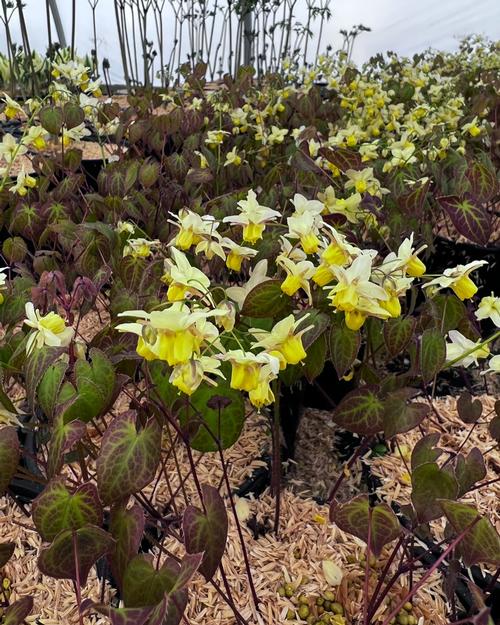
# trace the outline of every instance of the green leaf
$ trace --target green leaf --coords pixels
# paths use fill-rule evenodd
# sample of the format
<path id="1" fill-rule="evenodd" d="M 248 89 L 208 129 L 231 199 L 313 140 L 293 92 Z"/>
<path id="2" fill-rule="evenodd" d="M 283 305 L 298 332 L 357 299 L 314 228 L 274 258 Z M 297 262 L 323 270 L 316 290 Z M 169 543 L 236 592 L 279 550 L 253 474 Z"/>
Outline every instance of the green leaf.
<path id="1" fill-rule="evenodd" d="M 309 309 L 306 319 L 302 322 L 301 327 L 313 326 L 302 335 L 302 343 L 305 350 L 307 351 L 310 346 L 323 334 L 329 325 L 330 321 L 330 317 L 324 313 L 314 309 Z"/>
<path id="2" fill-rule="evenodd" d="M 367 435 L 374 434 L 383 430 L 384 426 L 383 418 L 384 414 L 384 402 L 376 395 L 376 387 L 370 386 L 363 386 L 348 393 L 342 400 L 335 410 L 332 417 L 335 423 L 349 431 L 360 434 Z"/>
<path id="3" fill-rule="evenodd" d="M 141 554 L 132 559 L 126 569 L 123 578 L 123 598 L 127 607 L 134 608 L 152 606 L 157 606 L 164 598 L 166 593 L 173 599 L 180 598 L 182 603 L 183 591 L 200 565 L 202 558 L 202 554 L 185 555 L 180 565 L 171 558 L 167 559 L 162 567 L 158 571 L 153 565 L 153 556 Z"/>
<path id="4" fill-rule="evenodd" d="M 337 373 L 338 378 L 341 379 L 352 366 L 358 354 L 361 342 L 361 337 L 359 332 L 351 331 L 345 324 L 343 320 L 342 322 L 331 326 L 329 337 L 329 343 L 330 357 Z"/>
<path id="5" fill-rule="evenodd" d="M 225 548 L 228 530 L 228 519 L 223 500 L 216 488 L 206 485 L 201 485 L 205 512 L 199 510 L 193 506 L 188 506 L 185 510 L 182 524 L 186 549 L 190 554 L 203 552 L 203 559 L 199 569 L 208 582 L 212 578 L 216 571 L 222 558 Z"/>
<path id="6" fill-rule="evenodd" d="M 12 478 L 15 474 L 17 469 L 20 456 L 20 450 L 19 441 L 16 428 L 8 426 L 0 428 L 0 496 L 4 494 L 8 487 Z"/>
<path id="7" fill-rule="evenodd" d="M 442 469 L 434 462 L 430 462 L 421 465 L 414 469 L 412 473 L 412 502 L 420 522 L 425 523 L 442 516 L 442 510 L 438 500 L 443 499 L 455 499 L 458 495 L 458 484 L 455 476 L 451 473 Z"/>
<path id="8" fill-rule="evenodd" d="M 40 110 L 39 115 L 39 119 L 42 126 L 45 130 L 51 134 L 55 135 L 59 135 L 61 128 L 63 124 L 63 117 L 62 110 L 58 107 L 50 106 L 46 106 Z"/>
<path id="9" fill-rule="evenodd" d="M 440 441 L 440 433 L 432 433 L 421 438 L 415 445 L 412 452 L 411 461 L 411 467 L 413 471 L 420 465 L 436 461 L 442 455 L 442 450 L 434 446 Z"/>
<path id="10" fill-rule="evenodd" d="M 9 543 L 0 543 L 0 569 L 2 569 L 12 556 L 14 552 L 15 547 L 15 543 Z"/>
<path id="11" fill-rule="evenodd" d="M 129 495 L 139 491 L 153 479 L 160 459 L 161 449 L 161 426 L 155 418 L 150 419 L 146 425 L 141 431 L 137 432 L 134 415 L 130 411 L 114 419 L 104 434 L 99 454 L 96 463 L 98 488 L 103 502 L 107 504 L 122 500 Z"/>
<path id="12" fill-rule="evenodd" d="M 93 604 L 92 607 L 100 613 L 109 618 L 111 625 L 145 625 L 152 614 L 154 608 L 150 606 L 139 608 L 115 608 L 108 605 L 103 605 Z"/>
<path id="13" fill-rule="evenodd" d="M 110 553 L 108 557 L 113 577 L 117 582 L 122 590 L 123 574 L 128 564 L 137 553 L 143 536 L 145 523 L 145 517 L 143 508 L 139 504 L 134 504 L 131 508 L 127 508 L 126 503 L 122 503 L 111 508 L 110 517 L 110 525 L 109 530 L 115 541 L 114 549 Z"/>
<path id="14" fill-rule="evenodd" d="M 25 363 L 24 370 L 27 393 L 27 399 L 30 407 L 33 411 L 35 404 L 36 392 L 39 384 L 46 371 L 61 355 L 65 350 L 65 348 L 57 347 L 45 347 L 39 349 L 35 348 L 28 357 Z"/>
<path id="15" fill-rule="evenodd" d="M 64 478 L 58 477 L 51 481 L 33 503 L 32 511 L 33 521 L 43 540 L 49 542 L 53 540 L 61 530 L 75 530 L 88 525 L 101 525 L 103 518 L 103 511 L 98 495 L 96 486 L 92 483 L 83 484 L 72 492 L 64 485 Z"/>
<path id="16" fill-rule="evenodd" d="M 451 330 L 458 328 L 462 320 L 466 318 L 467 312 L 464 303 L 453 294 L 447 295 L 438 293 L 429 301 L 434 312 L 434 316 L 436 320 L 436 327 L 440 329 L 444 335 Z"/>
<path id="17" fill-rule="evenodd" d="M 439 330 L 431 328 L 424 331 L 421 339 L 420 350 L 420 369 L 424 383 L 429 383 L 441 370 L 445 362 L 446 356 L 446 344 L 444 336 Z"/>
<path id="18" fill-rule="evenodd" d="M 455 476 L 459 485 L 459 492 L 458 496 L 461 497 L 465 494 L 478 482 L 482 480 L 486 477 L 487 472 L 482 453 L 477 447 L 473 447 L 466 458 L 462 454 L 458 454 L 455 461 Z"/>
<path id="19" fill-rule="evenodd" d="M 333 508 L 331 512 L 331 519 L 337 524 L 340 529 L 357 537 L 367 543 L 369 529 L 370 527 L 370 542 L 371 550 L 375 556 L 379 556 L 384 546 L 397 538 L 401 533 L 401 527 L 395 514 L 387 504 L 383 503 L 370 508 L 368 496 L 361 495 L 344 504 Z"/>
<path id="20" fill-rule="evenodd" d="M 49 445 L 49 449 L 47 471 L 49 478 L 53 477 L 59 471 L 63 464 L 64 460 L 64 454 L 68 452 L 86 433 L 86 425 L 80 421 L 76 420 L 69 423 L 64 423 L 62 412 L 55 419 L 53 424 L 52 433 Z"/>
<path id="21" fill-rule="evenodd" d="M 85 116 L 84 112 L 80 106 L 72 102 L 66 102 L 63 109 L 64 121 L 66 128 L 69 130 L 81 124 L 85 121 Z"/>
<path id="22" fill-rule="evenodd" d="M 416 321 L 414 317 L 413 317 L 390 319 L 384 324 L 383 335 L 384 341 L 390 359 L 403 353 L 405 349 L 413 337 Z"/>
<path id="23" fill-rule="evenodd" d="M 87 422 L 106 411 L 113 397 L 116 377 L 113 365 L 104 353 L 96 348 L 91 348 L 90 353 L 91 364 L 85 360 L 77 360 L 75 368 L 76 389 L 70 382 L 66 382 L 61 389 L 60 400 L 68 401 L 69 405 L 64 409 L 64 421 L 68 422 L 76 419 Z"/>
<path id="24" fill-rule="evenodd" d="M 403 210 L 409 217 L 413 218 L 421 216 L 425 201 L 430 185 L 430 179 L 423 184 L 417 185 L 416 184 L 410 192 L 406 193 L 397 199 L 398 203 Z"/>
<path id="25" fill-rule="evenodd" d="M 246 296 L 241 312 L 243 316 L 262 318 L 263 317 L 280 317 L 284 316 L 291 311 L 291 299 L 281 291 L 281 280 L 266 280 L 253 288 Z"/>
<path id="26" fill-rule="evenodd" d="M 470 240 L 480 245 L 486 245 L 491 235 L 492 227 L 491 217 L 486 207 L 476 202 L 470 194 L 465 194 L 460 197 L 455 195 L 438 197 L 438 201 L 450 218 L 454 226 L 458 232 Z"/>
<path id="27" fill-rule="evenodd" d="M 416 402 L 412 403 L 408 403 L 405 392 L 409 391 L 410 396 L 415 394 L 414 389 L 401 389 L 384 399 L 384 429 L 385 435 L 388 439 L 399 433 L 405 433 L 418 426 L 429 413 L 429 407 L 425 404 Z"/>
<path id="28" fill-rule="evenodd" d="M 25 621 L 26 617 L 30 614 L 33 608 L 33 598 L 29 596 L 25 596 L 10 605 L 5 611 L 3 619 L 3 625 L 22 625 Z"/>
<path id="29" fill-rule="evenodd" d="M 324 368 L 327 357 L 327 352 L 328 348 L 325 334 L 323 332 L 307 349 L 307 356 L 303 362 L 302 371 L 310 384 L 313 380 L 320 375 Z"/>
<path id="30" fill-rule="evenodd" d="M 216 388 L 205 384 L 201 385 L 190 398 L 189 406 L 184 405 L 179 411 L 178 415 L 182 428 L 188 428 L 190 435 L 190 446 L 197 451 L 206 452 L 213 452 L 219 450 L 214 438 L 218 439 L 223 449 L 231 447 L 237 440 L 242 430 L 245 419 L 245 405 L 242 393 L 230 388 L 228 383 L 221 380 Z"/>
<path id="31" fill-rule="evenodd" d="M 46 416 L 52 419 L 55 413 L 59 393 L 69 364 L 63 360 L 59 360 L 52 364 L 48 367 L 40 381 L 37 392 L 39 402 Z"/>
<path id="32" fill-rule="evenodd" d="M 459 544 L 459 549 L 466 567 L 481 563 L 490 563 L 495 567 L 500 567 L 500 536 L 487 517 L 482 517 L 465 535 Z M 479 514 L 474 506 L 453 501 L 441 500 L 440 504 L 448 520 L 457 534 L 461 533 L 475 521 Z"/>
<path id="33" fill-rule="evenodd" d="M 464 423 L 469 424 L 476 423 L 481 416 L 483 409 L 482 402 L 478 399 L 473 399 L 471 394 L 467 391 L 463 391 L 457 400 L 457 411 L 460 418 Z"/>

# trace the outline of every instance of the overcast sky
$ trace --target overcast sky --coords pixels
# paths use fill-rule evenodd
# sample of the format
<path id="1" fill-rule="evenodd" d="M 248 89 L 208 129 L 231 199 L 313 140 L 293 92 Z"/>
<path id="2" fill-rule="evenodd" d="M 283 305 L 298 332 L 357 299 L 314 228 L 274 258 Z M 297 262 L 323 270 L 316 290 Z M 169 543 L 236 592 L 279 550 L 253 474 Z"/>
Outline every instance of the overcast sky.
<path id="1" fill-rule="evenodd" d="M 380 51 L 393 50 L 399 53 L 409 55 L 431 46 L 440 49 L 450 50 L 456 47 L 458 38 L 470 33 L 482 33 L 494 39 L 500 39 L 500 0 L 379 0 L 332 0 L 333 17 L 326 27 L 323 42 L 337 47 L 341 44 L 340 29 L 361 23 L 372 28 L 372 32 L 364 34 L 357 39 L 353 60 L 361 62 Z M 100 57 L 107 56 L 111 63 L 112 82 L 122 82 L 120 57 L 117 42 L 113 0 L 99 0 L 97 8 Z M 24 0 L 26 5 L 25 11 L 32 46 L 42 52 L 48 43 L 45 22 L 45 0 Z M 92 48 L 92 28 L 88 0 L 77 0 L 77 49 L 83 54 Z M 70 40 L 71 22 L 71 0 L 58 0 L 67 39 Z M 306 0 L 298 0 L 296 12 L 299 19 L 304 17 Z M 0 49 L 5 51 L 5 34 L 0 23 Z M 15 39 L 20 42 L 19 30 L 15 17 L 12 26 Z M 172 30 L 172 24 L 164 24 L 167 34 Z"/>

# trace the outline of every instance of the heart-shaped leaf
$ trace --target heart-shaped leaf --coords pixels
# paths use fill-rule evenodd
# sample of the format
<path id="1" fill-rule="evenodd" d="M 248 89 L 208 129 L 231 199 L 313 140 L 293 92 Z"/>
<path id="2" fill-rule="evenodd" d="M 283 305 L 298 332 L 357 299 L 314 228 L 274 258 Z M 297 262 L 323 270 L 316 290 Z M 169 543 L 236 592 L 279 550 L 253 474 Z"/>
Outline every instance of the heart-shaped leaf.
<path id="1" fill-rule="evenodd" d="M 100 528 L 92 525 L 74 530 L 64 530 L 60 532 L 49 546 L 41 550 L 38 561 L 38 567 L 43 574 L 58 579 L 70 579 L 76 582 L 77 578 L 77 569 L 76 562 L 78 562 L 78 576 L 81 586 L 84 586 L 91 568 L 97 560 L 109 551 L 113 545 L 113 539 L 109 534 Z"/>
<path id="2" fill-rule="evenodd" d="M 433 328 L 431 328 L 424 331 L 421 339 L 420 350 L 420 368 L 423 380 L 426 383 L 432 381 L 442 368 L 446 359 L 446 342 L 444 337 L 440 331 Z"/>
<path id="3" fill-rule="evenodd" d="M 63 360 L 58 360 L 47 368 L 40 381 L 37 391 L 38 399 L 43 410 L 47 417 L 52 418 L 54 417 L 60 390 L 69 364 Z"/>
<path id="4" fill-rule="evenodd" d="M 183 428 L 189 428 L 193 433 L 190 437 L 190 446 L 197 451 L 206 452 L 213 452 L 219 450 L 215 439 L 219 440 L 223 449 L 231 447 L 237 440 L 242 430 L 245 419 L 245 403 L 241 393 L 230 388 L 228 382 L 220 381 L 217 387 L 205 385 L 200 386 L 190 398 L 190 406 L 179 409 L 179 419 Z"/>
<path id="5" fill-rule="evenodd" d="M 111 509 L 109 530 L 115 541 L 114 549 L 110 553 L 108 557 L 112 573 L 120 588 L 122 588 L 123 574 L 128 564 L 135 555 L 137 555 L 144 531 L 145 521 L 144 511 L 142 507 L 135 503 L 130 509 L 123 503 L 115 506 Z"/>
<path id="6" fill-rule="evenodd" d="M 9 561 L 12 556 L 14 552 L 15 547 L 15 543 L 0 543 L 0 569 L 3 568 L 5 564 Z"/>
<path id="7" fill-rule="evenodd" d="M 347 430 L 356 433 L 366 435 L 374 434 L 383 430 L 384 426 L 384 402 L 378 397 L 375 386 L 365 386 L 356 389 L 348 393 L 342 400 L 333 413 L 333 421 Z"/>
<path id="8" fill-rule="evenodd" d="M 420 465 L 436 461 L 442 455 L 442 450 L 434 446 L 440 441 L 440 433 L 432 433 L 421 438 L 415 445 L 412 452 L 411 461 L 411 467 L 413 471 Z"/>
<path id="9" fill-rule="evenodd" d="M 464 561 L 465 566 L 469 567 L 479 563 L 490 563 L 495 567 L 500 567 L 500 536 L 487 517 L 483 517 L 472 526 L 459 544 L 459 549 Z M 457 534 L 461 533 L 475 521 L 480 515 L 474 506 L 443 499 L 440 504 L 448 520 Z"/>
<path id="10" fill-rule="evenodd" d="M 321 334 L 307 349 L 307 355 L 303 362 L 303 373 L 310 384 L 313 380 L 320 375 L 324 368 L 327 357 L 327 352 L 328 348 L 325 334 Z"/>
<path id="11" fill-rule="evenodd" d="M 3 625 L 22 625 L 25 621 L 26 617 L 30 614 L 33 608 L 33 598 L 29 596 L 25 596 L 13 603 L 6 610 L 3 619 Z"/>
<path id="12" fill-rule="evenodd" d="M 329 343 L 330 357 L 337 373 L 339 379 L 343 377 L 353 364 L 359 351 L 361 340 L 360 332 L 355 332 L 349 329 L 342 320 L 342 323 L 332 324 L 329 336 Z"/>
<path id="13" fill-rule="evenodd" d="M 284 316 L 291 311 L 291 301 L 289 297 L 282 292 L 280 280 L 266 280 L 253 288 L 247 295 L 244 301 L 241 313 L 244 316 L 257 318 L 274 317 L 272 318 Z"/>
<path id="14" fill-rule="evenodd" d="M 458 484 L 456 478 L 452 473 L 442 469 L 435 462 L 431 462 L 421 465 L 414 469 L 412 473 L 412 502 L 420 522 L 425 523 L 442 516 L 442 510 L 439 499 L 455 499 L 458 495 Z"/>
<path id="15" fill-rule="evenodd" d="M 331 519 L 337 524 L 340 529 L 368 542 L 368 535 L 370 527 L 370 540 L 371 550 L 376 556 L 380 555 L 383 547 L 397 538 L 401 532 L 401 527 L 396 516 L 389 506 L 384 503 L 371 507 L 367 496 L 361 495 L 344 504 L 331 509 Z"/>
<path id="16" fill-rule="evenodd" d="M 64 348 L 56 347 L 45 347 L 41 349 L 34 349 L 27 358 L 24 367 L 24 371 L 26 383 L 26 387 L 28 390 L 27 397 L 30 408 L 34 409 L 36 393 L 39 383 L 47 370 L 59 357 L 64 352 Z"/>
<path id="17" fill-rule="evenodd" d="M 461 454 L 458 455 L 455 462 L 455 476 L 459 485 L 459 498 L 466 493 L 478 482 L 486 477 L 487 472 L 482 452 L 477 447 L 473 447 L 466 458 Z"/>
<path id="18" fill-rule="evenodd" d="M 463 391 L 457 400 L 457 409 L 459 417 L 463 422 L 468 424 L 475 423 L 481 417 L 483 409 L 481 401 L 478 399 L 473 399 L 471 394 L 467 391 Z"/>
<path id="19" fill-rule="evenodd" d="M 81 484 L 73 493 L 66 487 L 64 478 L 59 477 L 51 481 L 33 503 L 32 514 L 34 523 L 43 540 L 50 542 L 63 530 L 75 530 L 90 525 L 100 526 L 104 517 L 96 486 L 92 483 Z"/>
<path id="20" fill-rule="evenodd" d="M 59 135 L 61 128 L 63 124 L 63 115 L 62 111 L 59 107 L 47 106 L 40 110 L 39 117 L 40 123 L 45 130 L 51 134 L 55 135 Z"/>
<path id="21" fill-rule="evenodd" d="M 471 194 L 466 193 L 462 196 L 455 195 L 438 197 L 438 201 L 450 218 L 454 226 L 458 232 L 470 240 L 480 245 L 486 245 L 490 238 L 492 227 L 491 217 L 487 209 L 473 198 Z"/>
<path id="22" fill-rule="evenodd" d="M 489 167 L 477 160 L 474 160 L 468 164 L 466 175 L 471 185 L 471 194 L 476 201 L 480 203 L 485 203 L 490 201 L 498 192 L 498 183 L 494 167 L 490 160 Z"/>
<path id="23" fill-rule="evenodd" d="M 319 151 L 320 155 L 322 156 L 332 164 L 336 166 L 340 171 L 345 173 L 348 169 L 358 170 L 362 169 L 362 163 L 361 158 L 358 152 L 345 148 L 338 147 L 334 149 L 331 149 L 323 146 Z"/>
<path id="24" fill-rule="evenodd" d="M 384 324 L 383 335 L 388 354 L 391 358 L 403 353 L 405 349 L 412 339 L 416 322 L 414 317 L 402 318 L 390 319 Z"/>
<path id="25" fill-rule="evenodd" d="M 108 407 L 113 397 L 116 377 L 113 365 L 104 353 L 94 347 L 90 351 L 91 364 L 85 360 L 77 360 L 75 367 L 76 388 L 69 382 L 64 383 L 60 393 L 59 403 L 69 402 L 64 411 L 64 419 L 66 423 L 77 418 L 81 421 L 88 422 L 93 418 L 103 413 Z"/>
<path id="26" fill-rule="evenodd" d="M 384 431 L 387 439 L 399 433 L 408 432 L 422 422 L 429 412 L 429 408 L 426 404 L 414 402 L 408 403 L 407 398 L 401 396 L 401 391 L 388 396 L 384 401 Z M 400 389 L 403 391 L 408 389 Z"/>
<path id="27" fill-rule="evenodd" d="M 20 450 L 19 441 L 16 428 L 9 426 L 0 428 L 0 496 L 3 495 L 9 485 L 12 478 L 16 472 L 20 456 Z"/>
<path id="28" fill-rule="evenodd" d="M 49 445 L 49 449 L 47 470 L 49 478 L 57 474 L 64 462 L 64 454 L 68 452 L 75 444 L 85 436 L 86 432 L 86 425 L 80 421 L 76 420 L 64 424 L 62 412 L 56 416 L 52 430 L 52 434 Z"/>
<path id="29" fill-rule="evenodd" d="M 140 490 L 153 479 L 160 459 L 161 447 L 161 427 L 157 420 L 152 417 L 141 431 L 137 432 L 133 412 L 127 412 L 113 420 L 104 434 L 96 465 L 99 492 L 104 503 L 107 504 L 119 501 Z"/>
<path id="30" fill-rule="evenodd" d="M 228 529 L 228 519 L 223 500 L 216 488 L 206 485 L 202 485 L 202 491 L 205 513 L 192 506 L 186 508 L 183 518 L 183 528 L 186 550 L 192 554 L 204 552 L 203 559 L 199 569 L 206 579 L 210 580 L 216 572 L 225 549 Z"/>

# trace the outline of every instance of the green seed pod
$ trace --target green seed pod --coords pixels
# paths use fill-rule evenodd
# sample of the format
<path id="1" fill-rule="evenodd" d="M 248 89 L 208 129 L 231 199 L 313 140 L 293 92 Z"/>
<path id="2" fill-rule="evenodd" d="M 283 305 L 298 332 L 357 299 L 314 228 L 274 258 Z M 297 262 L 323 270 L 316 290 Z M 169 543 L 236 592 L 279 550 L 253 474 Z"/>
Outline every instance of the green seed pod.
<path id="1" fill-rule="evenodd" d="M 285 592 L 285 596 L 288 598 L 290 598 L 294 595 L 295 589 L 292 584 L 287 583 L 287 584 L 284 585 Z"/>
<path id="2" fill-rule="evenodd" d="M 316 598 L 316 605 L 319 606 L 323 606 L 324 602 L 324 598 L 320 596 Z"/>
<path id="3" fill-rule="evenodd" d="M 324 596 L 325 600 L 332 602 L 335 601 L 335 594 L 331 591 L 326 591 L 323 596 Z"/>
<path id="4" fill-rule="evenodd" d="M 308 606 L 309 605 L 301 604 L 298 611 L 299 618 L 300 618 L 304 620 L 310 615 L 310 610 Z"/>
<path id="5" fill-rule="evenodd" d="M 417 623 L 417 618 L 415 616 L 411 615 L 408 616 L 408 621 L 409 625 L 416 625 Z"/>
<path id="6" fill-rule="evenodd" d="M 326 611 L 330 611 L 331 607 L 331 601 L 327 600 L 326 599 L 323 605 L 323 606 Z"/>
<path id="7" fill-rule="evenodd" d="M 306 595 L 302 594 L 300 596 L 299 594 L 298 600 L 299 604 L 308 604 L 309 602 L 308 598 Z"/>
<path id="8" fill-rule="evenodd" d="M 330 623 L 331 621 L 331 615 L 327 613 L 324 613 L 321 618 L 321 621 L 324 623 Z"/>
<path id="9" fill-rule="evenodd" d="M 284 586 L 280 586 L 277 591 L 280 596 L 283 597 L 285 596 L 285 588 Z"/>
<path id="10" fill-rule="evenodd" d="M 316 621 L 316 617 L 314 614 L 310 614 L 306 619 L 307 625 L 314 625 Z"/>
<path id="11" fill-rule="evenodd" d="M 294 620 L 296 617 L 295 611 L 291 609 L 290 608 L 287 612 L 286 617 L 287 620 Z"/>
<path id="12" fill-rule="evenodd" d="M 409 625 L 408 618 L 408 617 L 406 614 L 402 614 L 400 613 L 397 618 L 398 623 L 401 625 Z"/>
<path id="13" fill-rule="evenodd" d="M 406 602 L 403 607 L 407 612 L 411 612 L 413 610 L 413 606 L 411 602 Z"/>
<path id="14" fill-rule="evenodd" d="M 319 606 L 317 612 L 318 610 L 318 615 L 322 615 L 325 611 L 324 607 L 322 606 L 323 605 Z"/>
<path id="15" fill-rule="evenodd" d="M 340 603 L 336 602 L 334 602 L 333 604 L 332 602 L 331 608 L 334 613 L 335 614 L 342 615 L 344 614 L 344 610 L 342 605 Z"/>

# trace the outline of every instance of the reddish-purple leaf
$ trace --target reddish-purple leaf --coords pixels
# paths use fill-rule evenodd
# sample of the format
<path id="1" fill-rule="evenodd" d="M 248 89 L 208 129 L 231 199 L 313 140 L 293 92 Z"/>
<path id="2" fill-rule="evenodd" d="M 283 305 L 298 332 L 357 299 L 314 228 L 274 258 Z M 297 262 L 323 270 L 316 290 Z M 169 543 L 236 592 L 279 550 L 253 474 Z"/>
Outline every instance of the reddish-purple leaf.
<path id="1" fill-rule="evenodd" d="M 91 602 L 92 606 L 89 605 L 87 609 L 91 607 L 100 613 L 109 618 L 111 625 L 144 625 L 148 620 L 154 609 L 152 606 L 135 608 L 114 608 L 107 605 L 94 604 Z"/>
<path id="2" fill-rule="evenodd" d="M 458 232 L 470 240 L 480 245 L 486 245 L 490 238 L 492 227 L 491 217 L 486 208 L 475 201 L 469 193 L 462 196 L 442 196 L 438 198 L 438 201 L 450 218 L 454 226 Z"/>
<path id="3" fill-rule="evenodd" d="M 469 180 L 471 188 L 471 194 L 478 203 L 486 203 L 493 199 L 498 192 L 498 182 L 495 173 L 494 166 L 490 163 L 491 167 L 487 167 L 482 163 L 476 160 L 469 163 L 466 173 L 467 179 Z"/>
<path id="4" fill-rule="evenodd" d="M 482 452 L 477 447 L 473 447 L 466 458 L 461 453 L 456 457 L 455 466 L 455 476 L 459 485 L 459 492 L 458 496 L 461 497 L 465 494 L 478 482 L 486 477 L 487 472 Z"/>
<path id="5" fill-rule="evenodd" d="M 43 540 L 49 542 L 53 540 L 62 530 L 75 530 L 88 525 L 102 525 L 103 513 L 96 486 L 90 482 L 82 485 L 73 491 L 66 487 L 64 477 L 53 479 L 33 502 L 32 513 L 34 523 Z"/>
<path id="6" fill-rule="evenodd" d="M 22 625 L 26 618 L 31 612 L 33 608 L 33 598 L 30 596 L 25 596 L 9 606 L 5 612 L 3 619 L 3 625 Z"/>
<path id="7" fill-rule="evenodd" d="M 4 494 L 9 484 L 17 469 L 20 455 L 20 450 L 19 441 L 16 428 L 9 426 L 0 428 L 0 496 Z"/>
<path id="8" fill-rule="evenodd" d="M 208 581 L 212 578 L 218 567 L 225 549 L 228 529 L 228 519 L 223 500 L 218 491 L 213 487 L 206 485 L 202 485 L 202 492 L 206 513 L 203 512 L 192 506 L 188 506 L 184 512 L 183 523 L 184 540 L 187 551 L 192 554 L 204 553 L 202 562 L 199 567 L 200 571 Z"/>
<path id="9" fill-rule="evenodd" d="M 372 386 L 365 386 L 356 389 L 348 393 L 342 400 L 333 413 L 333 421 L 347 430 L 356 433 L 366 435 L 374 434 L 383 430 L 384 426 L 384 402 L 376 395 L 376 387 Z"/>
<path id="10" fill-rule="evenodd" d="M 430 180 L 428 180 L 423 184 L 415 185 L 411 191 L 398 198 L 398 202 L 404 212 L 413 218 L 421 216 L 425 201 L 430 185 Z"/>
<path id="11" fill-rule="evenodd" d="M 398 537 L 401 532 L 401 527 L 395 514 L 387 504 L 383 503 L 370 508 L 368 496 L 360 495 L 345 504 L 332 508 L 330 516 L 340 529 L 353 535 L 366 542 L 368 541 L 368 531 L 370 526 L 370 544 L 371 550 L 376 556 L 380 555 L 383 547 Z"/>
<path id="12" fill-rule="evenodd" d="M 114 420 L 105 432 L 96 464 L 98 488 L 102 499 L 105 504 L 119 501 L 140 490 L 153 479 L 160 459 L 161 447 L 161 427 L 157 420 L 152 417 L 141 431 L 137 432 L 133 412 L 127 412 Z"/>
<path id="13" fill-rule="evenodd" d="M 76 581 L 77 577 L 77 570 L 76 561 L 78 561 L 78 568 L 80 585 L 84 586 L 91 568 L 98 559 L 111 550 L 114 541 L 111 536 L 99 527 L 90 525 L 76 530 L 64 530 L 58 534 L 52 543 L 47 547 L 42 549 L 38 561 L 38 567 L 43 574 L 58 579 L 70 579 Z"/>
<path id="14" fill-rule="evenodd" d="M 388 353 L 391 358 L 401 354 L 405 349 L 413 337 L 416 321 L 414 317 L 409 317 L 403 318 L 402 317 L 395 319 L 391 319 L 384 323 L 383 334 L 384 340 Z"/>
<path id="15" fill-rule="evenodd" d="M 137 553 L 143 536 L 145 521 L 144 509 L 136 503 L 131 508 L 127 508 L 125 503 L 115 506 L 111 509 L 110 518 L 110 526 L 109 530 L 116 542 L 114 548 L 110 553 L 108 558 L 113 576 L 117 582 L 120 590 L 122 586 L 123 574 L 129 562 Z"/>
<path id="16" fill-rule="evenodd" d="M 483 408 L 480 399 L 473 399 L 471 394 L 467 391 L 463 391 L 457 400 L 457 411 L 460 418 L 463 422 L 469 424 L 477 422 L 480 417 L 481 417 Z"/>
<path id="17" fill-rule="evenodd" d="M 384 399 L 384 431 L 387 439 L 399 433 L 408 432 L 422 422 L 429 412 L 429 408 L 426 404 L 414 402 L 409 404 L 405 398 L 395 394 Z"/>
<path id="18" fill-rule="evenodd" d="M 350 169 L 357 170 L 361 170 L 363 167 L 360 154 L 357 152 L 346 148 L 338 147 L 333 149 L 326 147 L 319 148 L 319 154 L 336 167 L 343 173 Z"/>
<path id="19" fill-rule="evenodd" d="M 14 552 L 15 547 L 15 543 L 0 543 L 0 569 L 9 561 L 12 556 Z"/>
<path id="20" fill-rule="evenodd" d="M 86 433 L 86 425 L 79 420 L 75 420 L 64 424 L 63 413 L 60 413 L 55 419 L 49 445 L 48 464 L 47 468 L 48 476 L 52 477 L 60 471 L 64 461 L 64 454 L 68 452 L 77 442 L 83 438 Z"/>

